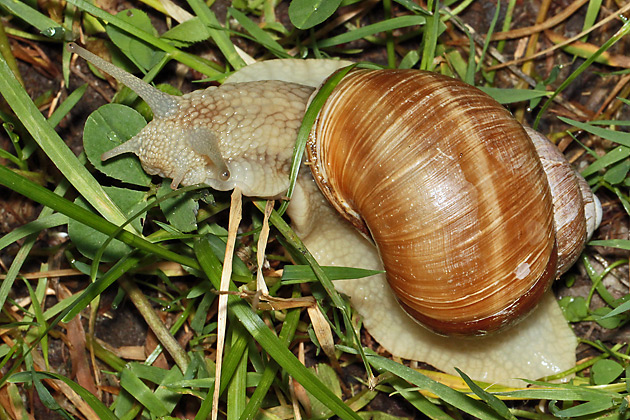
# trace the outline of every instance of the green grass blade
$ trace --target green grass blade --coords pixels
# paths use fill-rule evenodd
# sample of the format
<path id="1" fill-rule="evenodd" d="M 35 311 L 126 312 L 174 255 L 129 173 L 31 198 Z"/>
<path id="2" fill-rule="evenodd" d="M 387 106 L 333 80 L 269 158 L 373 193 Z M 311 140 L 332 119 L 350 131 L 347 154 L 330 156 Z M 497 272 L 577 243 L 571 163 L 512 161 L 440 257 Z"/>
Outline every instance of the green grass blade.
<path id="1" fill-rule="evenodd" d="M 464 380 L 469 387 L 474 393 L 500 416 L 507 420 L 516 420 L 516 417 L 511 413 L 506 405 L 499 399 L 495 396 L 484 390 L 478 385 L 469 377 L 460 370 L 456 368 L 456 370 L 459 374 Z"/>
<path id="2" fill-rule="evenodd" d="M 4 280 L 0 286 L 0 308 L 4 306 L 7 298 L 23 264 L 26 260 L 37 239 L 38 231 L 35 231 L 27 237 L 13 260 Z M 36 221 L 31 223 L 41 222 L 53 216 L 53 210 L 45 207 L 41 212 Z M 65 194 L 70 185 L 64 180 L 55 189 L 55 194 Z M 13 242 L 12 232 L 3 237 L 0 242 L 6 241 L 3 247 Z M 21 232 L 22 227 L 15 230 Z M 67 217 L 60 215 L 65 218 L 67 222 Z"/>
<path id="3" fill-rule="evenodd" d="M 510 89 L 487 87 L 480 86 L 479 89 L 492 97 L 498 102 L 502 104 L 507 104 L 517 102 L 526 101 L 543 97 L 548 97 L 551 93 L 543 90 L 523 89 Z"/>
<path id="4" fill-rule="evenodd" d="M 232 333 L 232 346 L 241 344 L 245 344 L 245 351 L 241 352 L 241 356 L 239 359 L 234 373 L 230 376 L 228 388 L 227 403 L 227 420 L 239 420 L 246 406 L 247 372 L 248 360 L 247 341 L 250 336 L 238 322 L 231 325 Z M 221 383 L 225 382 L 222 379 Z"/>
<path id="5" fill-rule="evenodd" d="M 588 244 L 592 246 L 598 246 L 611 247 L 630 251 L 630 240 L 620 239 L 610 239 L 608 240 L 591 240 Z"/>
<path id="6" fill-rule="evenodd" d="M 42 230 L 67 224 L 68 220 L 68 217 L 62 214 L 58 213 L 43 217 L 20 227 L 12 231 L 0 238 L 0 250 L 4 249 L 7 246 L 32 234 L 41 232 Z"/>
<path id="7" fill-rule="evenodd" d="M 307 390 L 323 403 L 330 407 L 335 414 L 344 419 L 351 419 L 360 420 L 360 417 L 338 398 L 293 355 L 282 341 L 272 333 L 264 322 L 245 301 L 234 295 L 228 295 L 228 310 L 239 319 L 242 324 L 261 347 L 280 365 Z M 220 277 L 216 271 L 216 267 L 205 265 L 205 259 L 201 258 L 200 262 L 203 266 L 204 271 L 217 289 L 219 288 Z M 197 255 L 204 256 L 211 252 L 210 244 L 204 238 L 196 241 L 195 251 Z M 230 289 L 235 289 L 232 283 Z"/>
<path id="8" fill-rule="evenodd" d="M 169 43 L 146 32 L 142 31 L 130 24 L 108 13 L 84 0 L 68 0 L 68 2 L 76 6 L 80 9 L 98 18 L 123 30 L 152 45 L 164 51 L 174 59 L 208 76 L 215 76 L 223 74 L 221 69 L 213 63 L 191 54 L 182 51 L 174 47 Z"/>
<path id="9" fill-rule="evenodd" d="M 227 60 L 234 69 L 238 69 L 243 67 L 246 65 L 242 58 L 238 54 L 234 45 L 231 41 L 228 34 L 219 22 L 215 15 L 203 1 L 199 0 L 188 0 L 189 4 L 195 13 L 207 27 L 210 35 Z"/>
<path id="10" fill-rule="evenodd" d="M 230 6 L 228 9 L 229 14 L 235 18 L 239 23 L 256 41 L 258 43 L 279 58 L 293 58 L 288 54 L 287 54 L 282 46 L 270 36 L 267 32 L 263 30 L 255 23 L 244 14 Z"/>
<path id="11" fill-rule="evenodd" d="M 101 420 L 118 420 L 118 418 L 95 396 L 85 389 L 73 381 L 59 374 L 48 372 L 20 372 L 20 373 L 13 375 L 9 378 L 9 382 L 16 383 L 24 382 L 29 384 L 33 379 L 32 375 L 35 375 L 39 379 L 53 379 L 62 381 L 80 396 L 95 412 Z"/>
<path id="12" fill-rule="evenodd" d="M 319 49 L 323 48 L 330 47 L 344 43 L 355 41 L 374 34 L 417 25 L 424 25 L 427 21 L 424 16 L 401 16 L 385 21 L 362 27 L 346 33 L 319 41 L 316 44 Z"/>
<path id="13" fill-rule="evenodd" d="M 597 136 L 610 140 L 626 147 L 630 147 L 630 133 L 612 130 L 597 126 L 594 124 L 601 124 L 601 121 L 594 121 L 589 123 L 585 123 L 560 116 L 558 118 L 562 121 L 570 125 L 574 126 Z"/>
<path id="14" fill-rule="evenodd" d="M 594 162 L 582 171 L 582 175 L 586 177 L 595 173 L 615 163 L 623 160 L 630 156 L 630 147 L 623 146 L 619 146 L 609 151 L 603 156 L 599 158 Z"/>
<path id="15" fill-rule="evenodd" d="M 389 382 L 394 388 L 402 396 L 420 412 L 432 420 L 452 420 L 452 417 L 448 415 L 424 396 L 420 393 L 414 390 L 408 390 L 409 384 L 398 378 Z"/>
<path id="16" fill-rule="evenodd" d="M 16 174 L 5 167 L 0 165 L 0 183 L 14 191 L 70 217 L 107 235 L 113 235 L 121 241 L 131 246 L 192 268 L 199 268 L 198 263 L 193 259 L 173 252 L 126 231 L 122 231 L 117 234 L 118 226 L 71 202 L 38 185 L 27 179 Z"/>
<path id="17" fill-rule="evenodd" d="M 322 270 L 330 280 L 337 280 L 356 279 L 378 274 L 384 273 L 384 271 L 362 269 L 350 267 L 324 266 L 323 265 Z M 317 281 L 317 277 L 310 266 L 306 265 L 288 265 L 283 268 L 282 284 L 290 284 Z"/>
<path id="18" fill-rule="evenodd" d="M 292 197 L 299 171 L 302 165 L 302 158 L 304 155 L 306 145 L 310 132 L 319 112 L 334 88 L 345 75 L 356 66 L 353 65 L 342 69 L 333 74 L 319 90 L 309 105 L 307 110 L 303 118 L 297 137 L 292 158 L 292 164 L 289 177 L 289 187 L 285 195 L 289 199 Z M 285 200 L 278 211 L 282 215 L 288 207 L 289 201 Z"/>
<path id="19" fill-rule="evenodd" d="M 125 216 L 109 198 L 100 185 L 80 162 L 43 116 L 32 101 L 27 93 L 15 78 L 4 59 L 0 57 L 0 90 L 4 98 L 39 145 L 69 182 L 91 203 L 94 208 L 108 220 L 114 223 L 121 224 L 126 220 Z"/>
<path id="20" fill-rule="evenodd" d="M 414 370 L 392 360 L 379 356 L 369 355 L 368 360 L 373 367 L 381 371 L 387 371 L 399 377 L 420 388 L 431 392 L 447 403 L 481 420 L 503 420 L 503 418 L 487 407 L 481 402 L 472 399 L 465 395 L 431 379 L 424 375 Z"/>
<path id="21" fill-rule="evenodd" d="M 551 105 L 556 96 L 557 96 L 571 83 L 594 62 L 595 62 L 600 55 L 609 49 L 622 38 L 630 32 L 630 20 L 624 20 L 624 23 L 620 29 L 608 40 L 593 54 L 589 57 L 570 75 L 562 83 L 554 92 L 551 97 L 547 100 L 541 108 L 537 116 L 533 125 L 534 130 L 538 127 L 540 120 L 546 111 Z"/>
<path id="22" fill-rule="evenodd" d="M 433 70 L 436 49 L 438 41 L 439 28 L 442 23 L 439 16 L 439 0 L 435 0 L 434 8 L 431 16 L 426 18 L 426 24 L 424 28 L 422 40 L 422 56 L 420 65 L 420 69 L 429 71 Z"/>
<path id="23" fill-rule="evenodd" d="M 280 366 L 273 361 L 270 361 L 263 372 L 259 382 L 246 407 L 241 416 L 240 420 L 252 420 L 256 415 L 263 402 Z M 300 309 L 293 309 L 288 312 L 282 325 L 281 331 L 279 335 L 279 340 L 287 347 L 295 334 L 298 324 L 300 316 Z M 300 293 L 294 292 L 292 297 L 299 297 Z"/>
<path id="24" fill-rule="evenodd" d="M 121 374 L 120 383 L 121 387 L 131 394 L 139 402 L 155 416 L 165 416 L 170 414 L 160 399 L 158 399 L 147 385 L 136 375 L 129 369 L 124 369 Z"/>
<path id="25" fill-rule="evenodd" d="M 69 112 L 80 100 L 83 96 L 87 89 L 88 85 L 87 83 L 82 85 L 73 91 L 61 104 L 53 113 L 48 119 L 48 123 L 55 128 L 61 121 Z"/>
<path id="26" fill-rule="evenodd" d="M 582 31 L 585 31 L 591 28 L 596 21 L 599 13 L 601 9 L 602 0 L 590 0 L 588 6 L 586 14 L 584 20 L 583 24 Z M 579 40 L 582 42 L 586 42 L 588 38 L 588 35 L 586 35 Z"/>
<path id="27" fill-rule="evenodd" d="M 33 26 L 41 32 L 44 32 L 52 28 L 61 30 L 59 37 L 64 38 L 66 30 L 60 24 L 27 5 L 26 2 L 10 0 L 0 0 L 0 5 L 2 5 L 14 15 L 21 19 L 25 22 Z"/>

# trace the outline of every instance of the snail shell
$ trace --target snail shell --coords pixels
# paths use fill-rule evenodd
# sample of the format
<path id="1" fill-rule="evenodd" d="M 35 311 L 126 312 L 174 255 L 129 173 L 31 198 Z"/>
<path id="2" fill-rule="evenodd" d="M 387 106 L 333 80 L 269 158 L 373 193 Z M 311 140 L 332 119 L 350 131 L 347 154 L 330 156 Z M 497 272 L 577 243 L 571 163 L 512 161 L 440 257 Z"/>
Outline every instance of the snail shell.
<path id="1" fill-rule="evenodd" d="M 342 80 L 325 103 L 311 132 L 307 153 L 316 182 L 330 203 L 355 226 L 373 238 L 386 269 L 388 282 L 404 310 L 421 323 L 436 332 L 449 335 L 481 335 L 500 330 L 522 318 L 534 308 L 556 276 L 558 266 L 562 272 L 575 260 L 583 248 L 586 235 L 583 203 L 576 175 L 558 151 L 552 158 L 565 163 L 558 182 L 553 180 L 559 209 L 569 208 L 568 221 L 555 237 L 552 191 L 536 148 L 524 128 L 499 104 L 476 88 L 454 79 L 431 73 L 413 70 L 361 70 L 352 72 Z M 559 205 L 567 195 L 573 200 L 568 206 Z M 543 145 L 551 145 L 545 138 Z"/>

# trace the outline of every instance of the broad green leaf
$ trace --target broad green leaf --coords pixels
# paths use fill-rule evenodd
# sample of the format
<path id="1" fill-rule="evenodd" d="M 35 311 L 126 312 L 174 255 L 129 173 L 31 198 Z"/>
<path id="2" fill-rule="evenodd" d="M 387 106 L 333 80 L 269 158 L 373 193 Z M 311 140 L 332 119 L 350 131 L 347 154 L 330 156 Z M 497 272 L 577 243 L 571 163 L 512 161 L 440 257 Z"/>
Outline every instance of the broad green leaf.
<path id="1" fill-rule="evenodd" d="M 329 389 L 340 399 L 342 395 L 340 382 L 338 376 L 335 371 L 329 364 L 320 363 L 311 369 L 314 373 L 325 385 Z M 307 390 L 307 394 L 311 402 L 311 410 L 312 408 L 311 416 L 314 418 L 328 418 L 333 415 L 332 411 L 319 401 L 320 400 L 315 399 Z"/>
<path id="2" fill-rule="evenodd" d="M 68 224 L 68 232 L 72 241 L 77 247 L 82 254 L 91 259 L 93 259 L 95 255 L 109 237 L 108 235 L 99 232 L 71 218 Z M 112 187 L 105 187 L 105 190 L 127 216 L 130 216 L 141 210 L 146 204 L 146 194 L 141 191 L 136 191 Z M 130 252 L 129 246 L 117 240 L 113 240 L 107 247 L 102 258 L 103 261 L 113 261 L 121 258 Z M 89 205 L 81 196 L 74 202 L 78 205 L 89 210 Z M 139 231 L 141 231 L 141 222 L 139 218 L 130 223 Z"/>
<path id="3" fill-rule="evenodd" d="M 95 111 L 89 116 L 86 122 L 83 135 L 84 147 L 88 159 L 96 169 L 115 179 L 134 185 L 147 186 L 151 184 L 151 177 L 146 174 L 136 156 L 132 154 L 115 157 L 106 162 L 102 162 L 100 156 L 105 152 L 123 143 L 138 133 L 146 124 L 146 120 L 136 111 L 126 106 L 118 104 L 106 104 Z"/>
<path id="4" fill-rule="evenodd" d="M 289 17 L 292 23 L 298 28 L 303 30 L 311 28 L 321 23 L 329 17 L 336 11 L 342 0 L 292 0 L 289 6 Z"/>
<path id="5" fill-rule="evenodd" d="M 571 296 L 567 296 L 559 299 L 559 304 L 561 308 L 566 319 L 570 322 L 577 322 L 581 321 L 588 316 L 588 309 L 586 305 L 586 301 L 582 296 L 575 297 Z"/>
<path id="6" fill-rule="evenodd" d="M 199 208 L 198 201 L 193 198 L 190 194 L 180 194 L 180 195 L 160 202 L 159 206 L 162 212 L 170 224 L 181 232 L 189 232 L 197 228 L 197 224 L 196 215 Z M 172 192 L 169 181 L 164 181 L 158 191 L 157 196 L 158 199 Z"/>
<path id="7" fill-rule="evenodd" d="M 106 30 L 111 40 L 120 50 L 124 52 L 135 65 L 144 72 L 148 71 L 160 61 L 164 55 L 164 52 L 158 50 L 152 46 L 140 40 L 115 26 L 107 25 Z M 157 32 L 151 23 L 150 19 L 146 13 L 137 9 L 127 9 L 119 12 L 116 17 L 122 21 L 125 22 L 150 35 L 157 36 Z"/>
<path id="8" fill-rule="evenodd" d="M 169 41 L 179 47 L 186 47 L 198 42 L 201 42 L 208 39 L 210 35 L 209 31 L 203 23 L 197 16 L 193 18 L 183 22 L 162 34 L 161 38 Z"/>
<path id="9" fill-rule="evenodd" d="M 612 312 L 612 308 L 606 307 L 596 308 L 593 312 L 592 310 L 592 315 L 595 320 L 598 324 L 604 328 L 609 329 L 614 329 L 619 327 L 627 318 L 623 316 L 619 315 L 608 316 L 609 313 Z"/>

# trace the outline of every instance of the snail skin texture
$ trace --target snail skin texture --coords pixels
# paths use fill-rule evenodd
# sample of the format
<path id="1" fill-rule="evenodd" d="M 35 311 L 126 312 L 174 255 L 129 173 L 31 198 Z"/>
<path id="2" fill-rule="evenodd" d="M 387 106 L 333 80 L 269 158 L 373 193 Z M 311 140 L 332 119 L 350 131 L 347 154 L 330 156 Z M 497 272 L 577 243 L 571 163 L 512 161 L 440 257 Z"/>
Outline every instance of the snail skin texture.
<path id="1" fill-rule="evenodd" d="M 524 130 L 503 107 L 475 88 L 444 76 L 418 71 L 359 71 L 350 72 L 337 86 L 319 114 L 306 150 L 314 176 L 302 169 L 288 210 L 294 229 L 321 264 L 382 270 L 384 260 L 388 274 L 356 280 L 337 281 L 334 287 L 349 296 L 371 336 L 395 356 L 425 362 L 451 374 L 457 367 L 474 379 L 513 385 L 523 384 L 517 378 L 534 379 L 566 370 L 575 364 L 576 339 L 549 290 L 551 282 L 574 262 L 601 217 L 601 207 L 585 182 L 571 168 L 554 146 L 538 133 Z M 254 64 L 236 72 L 225 84 L 174 98 L 165 94 L 73 44 L 69 48 L 136 91 L 154 110 L 154 120 L 133 138 L 103 155 L 103 160 L 128 152 L 137 154 L 146 172 L 173 179 L 172 187 L 203 182 L 220 191 L 240 187 L 246 195 L 277 199 L 287 191 L 292 147 L 310 96 L 330 73 L 350 63 L 328 60 L 276 60 Z M 418 324 L 401 308 L 400 303 L 426 326 Z M 456 334 L 456 338 L 431 333 L 425 326 L 443 334 Z M 459 337 L 492 332 L 484 337 Z"/>

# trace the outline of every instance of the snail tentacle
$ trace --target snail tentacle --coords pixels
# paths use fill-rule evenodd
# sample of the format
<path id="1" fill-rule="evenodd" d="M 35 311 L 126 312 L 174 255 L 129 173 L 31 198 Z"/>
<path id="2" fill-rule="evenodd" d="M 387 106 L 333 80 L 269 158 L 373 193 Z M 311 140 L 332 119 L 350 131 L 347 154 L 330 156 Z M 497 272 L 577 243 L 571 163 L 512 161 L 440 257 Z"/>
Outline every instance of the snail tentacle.
<path id="1" fill-rule="evenodd" d="M 149 106 L 154 113 L 154 117 L 159 118 L 167 117 L 176 113 L 179 109 L 179 103 L 176 97 L 165 93 L 129 73 L 122 70 L 87 50 L 79 46 L 75 43 L 69 43 L 67 46 L 68 51 L 75 53 L 107 73 L 139 95 Z"/>
<path id="2" fill-rule="evenodd" d="M 191 148 L 197 153 L 206 157 L 217 170 L 217 177 L 222 181 L 227 181 L 230 177 L 230 173 L 227 164 L 220 151 L 216 134 L 204 127 L 196 127 L 185 132 L 184 137 L 188 142 Z"/>
<path id="3" fill-rule="evenodd" d="M 133 153 L 137 155 L 140 151 L 142 144 L 142 140 L 140 136 L 135 136 L 130 139 L 116 147 L 106 152 L 101 155 L 101 160 L 105 161 L 117 156 L 127 153 Z"/>

